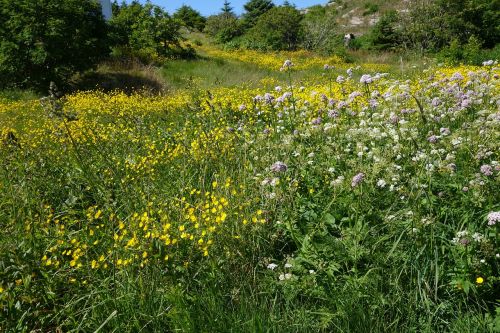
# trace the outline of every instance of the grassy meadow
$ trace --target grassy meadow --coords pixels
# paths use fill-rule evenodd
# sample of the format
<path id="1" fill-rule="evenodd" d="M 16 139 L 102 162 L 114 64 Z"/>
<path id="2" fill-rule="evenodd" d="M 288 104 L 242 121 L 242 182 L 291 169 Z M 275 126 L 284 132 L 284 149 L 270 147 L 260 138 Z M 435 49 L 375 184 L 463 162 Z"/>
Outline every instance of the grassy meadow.
<path id="1" fill-rule="evenodd" d="M 497 65 L 445 67 L 423 63 L 343 63 L 339 57 L 322 57 L 302 52 L 264 53 L 249 51 L 224 51 L 205 45 L 197 47 L 202 59 L 169 62 L 159 69 L 141 69 L 144 80 L 162 86 L 152 92 L 78 91 L 62 96 L 54 87 L 46 98 L 23 92 L 3 92 L 0 99 L 0 332 L 500 332 L 499 226 L 500 222 L 500 70 Z"/>

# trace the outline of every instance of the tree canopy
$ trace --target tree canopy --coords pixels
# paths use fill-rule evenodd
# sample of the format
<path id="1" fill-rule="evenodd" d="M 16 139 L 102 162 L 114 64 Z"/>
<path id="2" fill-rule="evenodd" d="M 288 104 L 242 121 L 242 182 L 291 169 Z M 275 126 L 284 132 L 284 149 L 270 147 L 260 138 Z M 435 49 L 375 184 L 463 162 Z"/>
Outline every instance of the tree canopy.
<path id="1" fill-rule="evenodd" d="M 298 10 L 290 6 L 279 6 L 271 9 L 259 17 L 259 18 L 256 24 L 249 32 L 249 37 L 259 48 L 275 50 L 291 50 L 297 48 L 301 40 L 302 34 L 301 24 L 302 16 Z"/>
<path id="2" fill-rule="evenodd" d="M 270 0 L 249 0 L 244 6 L 245 12 L 243 16 L 244 25 L 248 28 L 253 27 L 258 21 L 259 17 L 274 7 L 274 3 Z"/>
<path id="3" fill-rule="evenodd" d="M 37 87 L 47 87 L 50 81 L 62 82 L 66 80 L 76 71 L 82 71 L 90 68 L 98 61 L 109 53 L 109 45 L 107 39 L 107 27 L 102 16 L 101 9 L 96 1 L 88 0 L 15 0 L 0 0 L 0 86 Z"/>
<path id="4" fill-rule="evenodd" d="M 186 5 L 183 5 L 174 13 L 173 18 L 181 21 L 186 27 L 200 31 L 202 31 L 205 25 L 206 20 L 199 12 L 195 10 L 191 7 Z"/>

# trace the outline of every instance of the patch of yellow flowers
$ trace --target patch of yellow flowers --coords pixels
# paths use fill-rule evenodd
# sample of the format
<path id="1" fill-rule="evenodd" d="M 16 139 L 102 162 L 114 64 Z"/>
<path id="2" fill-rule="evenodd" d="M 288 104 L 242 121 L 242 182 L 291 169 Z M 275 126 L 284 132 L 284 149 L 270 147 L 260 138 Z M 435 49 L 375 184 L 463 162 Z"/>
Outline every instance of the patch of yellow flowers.
<path id="1" fill-rule="evenodd" d="M 255 110 L 253 106 L 255 96 L 264 94 L 266 90 L 241 87 L 228 88 L 220 87 L 206 93 L 197 92 L 196 101 L 192 93 L 183 91 L 167 96 L 143 96 L 139 94 L 128 95 L 118 92 L 107 94 L 98 91 L 77 93 L 66 97 L 63 108 L 72 114 L 71 120 L 49 117 L 38 101 L 0 102 L 0 134 L 3 142 L 12 133 L 24 148 L 43 153 L 45 157 L 60 161 L 61 151 L 72 151 L 76 146 L 78 155 L 94 147 L 120 150 L 120 154 L 103 152 L 103 169 L 91 169 L 109 184 L 113 183 L 116 170 L 122 173 L 120 182 L 133 185 L 137 181 L 154 182 L 158 173 L 171 163 L 182 165 L 197 163 L 208 163 L 227 158 L 239 148 L 241 136 L 234 128 L 233 116 L 246 121 L 245 126 L 250 127 L 258 123 L 258 117 L 273 116 L 272 106 Z M 158 262 L 185 261 L 192 257 L 208 255 L 218 236 L 228 224 L 255 225 L 267 222 L 261 209 L 250 215 L 245 206 L 235 199 L 241 189 L 233 184 L 230 178 L 219 184 L 215 180 L 208 189 L 187 188 L 179 196 L 163 201 L 154 198 L 147 204 L 147 208 L 119 216 L 103 207 L 89 206 L 84 214 L 67 212 L 57 214 L 48 206 L 44 217 L 39 223 L 49 242 L 41 259 L 42 266 L 49 269 L 101 269 L 133 267 L 143 267 L 152 261 Z M 289 108 L 295 107 L 310 111 L 310 119 L 315 118 L 316 110 L 327 107 L 323 95 L 339 100 L 346 100 L 353 91 L 367 89 L 353 80 L 341 83 L 323 78 L 313 82 L 302 82 L 303 87 L 294 86 L 293 98 L 299 102 L 295 105 L 289 100 L 282 102 Z M 332 64 L 345 67 L 338 58 L 317 58 L 305 52 L 266 54 L 240 50 L 236 55 L 215 49 L 204 48 L 210 56 L 253 63 L 266 68 L 275 69 L 281 67 L 283 57 L 297 59 L 297 70 Z M 369 86 L 380 94 L 406 92 L 417 95 L 422 87 L 418 79 L 404 84 L 383 79 Z M 425 77 L 434 77 L 435 81 L 458 72 L 464 75 L 478 68 L 464 66 L 457 68 L 441 68 L 424 73 Z M 359 94 L 351 103 L 366 102 L 366 94 Z M 31 231 L 32 223 L 28 220 L 26 230 Z M 378 71 L 384 71 L 384 67 L 372 67 Z"/>

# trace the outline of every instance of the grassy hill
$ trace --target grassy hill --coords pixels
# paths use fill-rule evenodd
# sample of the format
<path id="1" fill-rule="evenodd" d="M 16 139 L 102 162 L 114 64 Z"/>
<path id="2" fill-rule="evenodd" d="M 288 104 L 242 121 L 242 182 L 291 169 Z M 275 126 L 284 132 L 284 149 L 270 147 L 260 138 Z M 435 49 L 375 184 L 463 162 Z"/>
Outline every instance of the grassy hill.
<path id="1" fill-rule="evenodd" d="M 378 21 L 381 15 L 385 12 L 392 10 L 402 11 L 406 10 L 408 0 L 337 0 L 335 1 L 330 1 L 325 5 L 334 7 L 338 13 L 338 21 L 340 32 L 345 33 L 353 33 L 357 35 L 363 35 Z"/>

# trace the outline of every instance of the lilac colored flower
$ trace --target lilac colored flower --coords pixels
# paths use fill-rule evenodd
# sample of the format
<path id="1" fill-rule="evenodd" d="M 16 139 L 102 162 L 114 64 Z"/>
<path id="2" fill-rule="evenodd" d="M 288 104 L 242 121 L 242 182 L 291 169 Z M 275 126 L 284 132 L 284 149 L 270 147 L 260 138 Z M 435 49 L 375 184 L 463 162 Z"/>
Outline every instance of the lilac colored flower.
<path id="1" fill-rule="evenodd" d="M 272 172 L 274 172 L 278 173 L 287 171 L 288 168 L 286 164 L 280 161 L 276 161 L 270 168 Z"/>
<path id="2" fill-rule="evenodd" d="M 465 79 L 464 78 L 460 73 L 457 72 L 452 75 L 451 80 L 461 81 Z"/>
<path id="3" fill-rule="evenodd" d="M 431 135 L 427 140 L 431 143 L 437 143 L 438 139 L 439 138 L 435 135 Z"/>
<path id="4" fill-rule="evenodd" d="M 334 69 L 336 67 L 332 66 L 331 66 L 327 64 L 324 65 L 324 70 Z"/>
<path id="5" fill-rule="evenodd" d="M 348 68 L 346 72 L 349 77 L 352 77 L 353 73 L 353 68 Z"/>
<path id="6" fill-rule="evenodd" d="M 481 173 L 486 176 L 490 176 L 493 175 L 493 169 L 491 165 L 485 164 L 486 165 L 482 165 L 480 168 Z"/>
<path id="7" fill-rule="evenodd" d="M 246 108 L 246 106 L 247 105 L 243 104 L 239 106 L 239 111 L 244 111 Z"/>
<path id="8" fill-rule="evenodd" d="M 325 94 L 321 94 L 320 97 L 321 101 L 324 103 L 326 103 L 328 100 L 327 96 Z"/>
<path id="9" fill-rule="evenodd" d="M 322 118 L 320 117 L 318 117 L 314 119 L 311 121 L 312 126 L 313 125 L 320 125 L 322 121 Z"/>
<path id="10" fill-rule="evenodd" d="M 403 109 L 399 112 L 401 112 L 401 114 L 411 114 L 415 112 L 415 110 L 413 109 Z"/>
<path id="11" fill-rule="evenodd" d="M 336 104 L 336 100 L 332 98 L 330 100 L 329 98 L 328 104 L 331 108 L 332 107 Z"/>
<path id="12" fill-rule="evenodd" d="M 471 102 L 471 100 L 466 98 L 467 99 L 462 100 L 461 104 L 459 105 L 463 108 L 468 108 L 470 106 Z"/>
<path id="13" fill-rule="evenodd" d="M 361 93 L 357 91 L 353 91 L 349 96 L 349 100 L 351 100 L 351 101 L 355 99 L 357 97 L 362 96 L 362 94 Z"/>
<path id="14" fill-rule="evenodd" d="M 440 128 L 440 132 L 442 136 L 443 135 L 446 136 L 451 134 L 451 132 L 449 128 Z"/>
<path id="15" fill-rule="evenodd" d="M 363 74 L 365 75 L 362 75 L 360 79 L 360 83 L 365 84 L 369 84 L 373 82 L 373 80 L 371 76 L 372 75 L 367 74 Z"/>
<path id="16" fill-rule="evenodd" d="M 294 66 L 294 65 L 291 60 L 286 60 L 283 65 L 282 68 L 282 70 L 285 70 L 290 68 Z"/>
<path id="17" fill-rule="evenodd" d="M 490 212 L 487 217 L 489 226 L 496 225 L 497 222 L 500 222 L 500 212 Z"/>
<path id="18" fill-rule="evenodd" d="M 357 173 L 352 179 L 351 186 L 354 187 L 358 186 L 364 179 L 365 175 L 364 173 Z"/>
<path id="19" fill-rule="evenodd" d="M 274 100 L 275 99 L 274 96 L 268 93 L 267 92 L 264 96 L 264 99 L 267 104 L 271 104 Z"/>
<path id="20" fill-rule="evenodd" d="M 438 97 L 434 97 L 431 103 L 431 104 L 433 107 L 437 107 L 437 106 L 441 105 L 442 102 L 441 101 Z"/>
<path id="21" fill-rule="evenodd" d="M 271 133 L 271 130 L 269 128 L 265 128 L 263 131 L 263 134 L 267 135 Z"/>
<path id="22" fill-rule="evenodd" d="M 299 131 L 298 130 L 294 130 L 293 133 L 293 135 L 298 136 L 299 135 Z"/>
<path id="23" fill-rule="evenodd" d="M 347 103 L 343 101 L 340 101 L 338 105 L 337 106 L 338 109 L 341 109 L 347 106 Z"/>
<path id="24" fill-rule="evenodd" d="M 370 107 L 373 109 L 374 109 L 379 105 L 378 101 L 374 99 L 370 99 L 369 102 Z"/>
<path id="25" fill-rule="evenodd" d="M 397 124 L 400 120 L 400 118 L 394 114 L 393 114 L 389 117 L 389 121 L 393 124 Z"/>
<path id="26" fill-rule="evenodd" d="M 292 93 L 290 92 L 286 92 L 283 94 L 283 98 L 287 99 L 292 97 Z"/>
<path id="27" fill-rule="evenodd" d="M 341 115 L 340 114 L 338 111 L 334 110 L 329 110 L 328 113 L 328 117 L 331 118 L 337 118 Z"/>
<path id="28" fill-rule="evenodd" d="M 451 163 L 447 165 L 448 169 L 449 169 L 454 172 L 455 172 L 457 168 L 456 164 L 452 163 Z"/>
<path id="29" fill-rule="evenodd" d="M 336 80 L 336 82 L 340 84 L 345 82 L 345 78 L 346 77 L 339 75 Z"/>
<path id="30" fill-rule="evenodd" d="M 255 102 L 261 102 L 263 99 L 264 98 L 260 95 L 258 95 L 254 97 L 253 100 Z"/>
<path id="31" fill-rule="evenodd" d="M 232 133 L 236 130 L 232 127 L 228 127 L 227 130 L 229 133 Z"/>
<path id="32" fill-rule="evenodd" d="M 382 97 L 385 99 L 383 100 L 387 100 L 391 98 L 392 97 L 392 93 L 391 92 L 387 92 L 382 95 Z"/>
<path id="33" fill-rule="evenodd" d="M 408 92 L 404 92 L 400 94 L 399 93 L 399 98 L 401 98 L 403 100 L 408 100 L 411 96 Z"/>
<path id="34" fill-rule="evenodd" d="M 461 238 L 459 241 L 460 244 L 466 246 L 470 243 L 470 240 L 466 238 Z"/>

